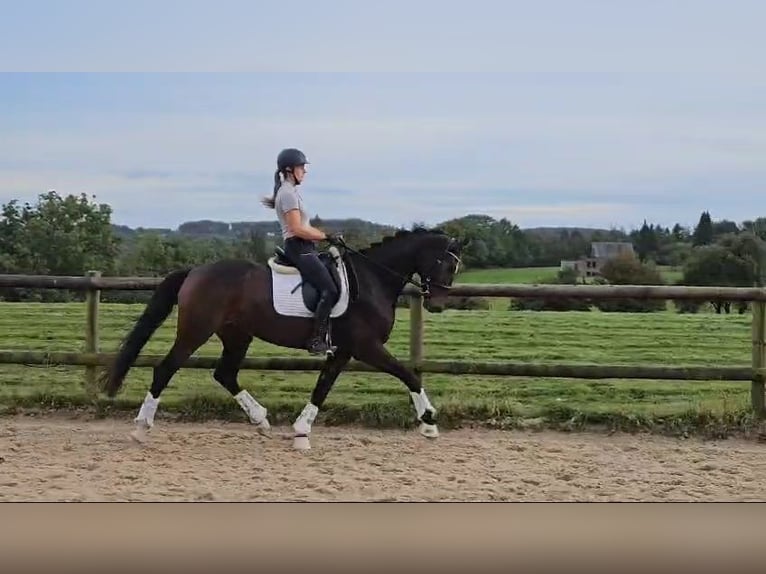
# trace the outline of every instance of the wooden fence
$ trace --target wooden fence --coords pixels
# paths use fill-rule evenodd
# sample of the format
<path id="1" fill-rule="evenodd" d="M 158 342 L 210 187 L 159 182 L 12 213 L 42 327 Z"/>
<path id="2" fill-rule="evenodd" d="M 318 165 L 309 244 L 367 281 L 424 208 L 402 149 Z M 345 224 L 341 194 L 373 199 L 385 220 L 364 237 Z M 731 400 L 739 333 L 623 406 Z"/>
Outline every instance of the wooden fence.
<path id="1" fill-rule="evenodd" d="M 408 286 L 404 293 L 411 297 L 410 316 L 409 364 L 419 372 L 432 373 L 595 379 L 629 378 L 633 379 L 751 381 L 751 399 L 754 412 L 762 418 L 766 413 L 764 382 L 766 378 L 766 289 L 756 288 L 673 286 L 526 285 L 458 285 L 453 286 L 451 296 L 457 297 L 574 298 L 595 300 L 625 298 L 700 301 L 737 301 L 752 302 L 752 360 L 750 366 L 733 367 L 680 366 L 538 364 L 518 362 L 501 362 L 435 361 L 425 359 L 423 349 L 423 307 L 418 291 Z M 92 389 L 95 381 L 97 367 L 107 365 L 112 355 L 99 352 L 98 325 L 100 291 L 105 290 L 153 290 L 163 278 L 151 277 L 101 277 L 100 273 L 93 271 L 84 277 L 52 276 L 0 275 L 0 288 L 68 289 L 86 292 L 85 353 L 0 351 L 0 364 L 27 364 L 34 365 L 57 364 L 84 366 L 86 387 Z M 311 371 L 320 369 L 323 360 L 308 358 L 245 359 L 241 368 L 260 370 Z M 187 359 L 184 368 L 214 368 L 217 357 L 197 357 Z M 158 355 L 141 355 L 136 362 L 136 366 L 155 366 L 163 357 Z M 347 367 L 352 371 L 374 371 L 369 366 L 352 360 Z"/>

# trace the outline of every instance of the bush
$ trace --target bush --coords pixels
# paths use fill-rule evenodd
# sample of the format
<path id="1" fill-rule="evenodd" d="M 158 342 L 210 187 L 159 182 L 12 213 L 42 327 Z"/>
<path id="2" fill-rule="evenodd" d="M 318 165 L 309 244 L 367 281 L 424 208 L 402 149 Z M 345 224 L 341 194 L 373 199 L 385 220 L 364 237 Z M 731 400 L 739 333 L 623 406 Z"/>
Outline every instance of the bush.
<path id="1" fill-rule="evenodd" d="M 544 311 L 590 311 L 592 303 L 588 300 L 584 299 L 564 297 L 558 298 L 523 298 L 510 300 L 509 310 Z M 578 276 L 576 271 L 569 269 L 565 269 L 559 271 L 556 277 L 551 279 L 541 281 L 540 284 L 550 284 L 573 285 L 577 284 Z"/>
<path id="2" fill-rule="evenodd" d="M 490 310 L 490 305 L 488 299 L 479 297 L 449 297 L 445 305 L 445 309 L 468 310 Z"/>
<path id="3" fill-rule="evenodd" d="M 682 300 L 674 301 L 674 306 L 678 314 L 695 314 L 699 312 L 704 303 L 697 301 Z"/>
<path id="4" fill-rule="evenodd" d="M 444 309 L 469 310 L 490 310 L 490 304 L 489 299 L 477 297 L 449 297 L 445 304 Z M 409 309 L 410 305 L 410 297 L 402 295 L 398 297 L 396 304 L 396 308 L 402 308 Z"/>
<path id="5" fill-rule="evenodd" d="M 632 255 L 619 256 L 605 264 L 601 271 L 601 279 L 598 283 L 605 282 L 612 285 L 663 285 L 664 281 L 655 266 L 650 264 L 643 264 Z M 667 304 L 664 300 L 629 298 L 623 299 L 604 299 L 596 302 L 596 306 L 603 312 L 652 312 L 661 311 L 667 309 Z"/>

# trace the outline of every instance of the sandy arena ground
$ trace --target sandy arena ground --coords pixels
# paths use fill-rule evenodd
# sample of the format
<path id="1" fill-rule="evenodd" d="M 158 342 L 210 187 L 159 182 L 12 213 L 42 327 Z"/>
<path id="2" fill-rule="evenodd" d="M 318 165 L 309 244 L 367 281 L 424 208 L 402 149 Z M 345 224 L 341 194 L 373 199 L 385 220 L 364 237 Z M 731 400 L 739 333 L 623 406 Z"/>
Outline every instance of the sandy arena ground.
<path id="1" fill-rule="evenodd" d="M 163 501 L 401 500 L 500 501 L 679 501 L 766 501 L 766 444 L 736 439 L 708 442 L 641 435 L 572 434 L 475 430 L 445 431 L 437 441 L 429 441 L 412 432 L 314 426 L 311 452 L 293 451 L 288 427 L 275 428 L 272 439 L 263 438 L 246 424 L 228 423 L 184 424 L 158 421 L 148 444 L 140 447 L 127 436 L 133 425 L 129 420 L 88 421 L 47 416 L 0 418 L 0 501 L 101 501 L 124 500 Z"/>

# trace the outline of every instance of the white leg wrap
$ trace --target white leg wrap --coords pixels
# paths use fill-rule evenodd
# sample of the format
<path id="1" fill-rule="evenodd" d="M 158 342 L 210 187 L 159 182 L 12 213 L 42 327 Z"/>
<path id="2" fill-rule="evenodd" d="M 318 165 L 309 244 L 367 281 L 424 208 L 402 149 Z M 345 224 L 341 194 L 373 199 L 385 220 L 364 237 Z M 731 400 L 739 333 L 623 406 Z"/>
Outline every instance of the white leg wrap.
<path id="1" fill-rule="evenodd" d="M 247 390 L 242 390 L 234 397 L 238 403 L 248 416 L 251 422 L 255 424 L 259 424 L 266 420 L 267 414 L 267 409 L 261 405 L 251 396 Z"/>
<path id="2" fill-rule="evenodd" d="M 429 400 L 423 387 L 419 393 L 410 392 L 417 415 L 418 419 L 421 419 L 425 412 L 428 410 L 435 414 L 435 409 Z"/>
<path id="3" fill-rule="evenodd" d="M 159 398 L 155 399 L 150 392 L 147 392 L 146 396 L 137 416 L 134 420 L 134 422 L 144 422 L 148 428 L 152 428 L 154 423 L 154 419 L 159 403 Z"/>
<path id="4" fill-rule="evenodd" d="M 303 410 L 293 425 L 295 433 L 299 435 L 308 435 L 311 431 L 311 427 L 318 413 L 318 409 L 315 405 L 308 403 Z"/>

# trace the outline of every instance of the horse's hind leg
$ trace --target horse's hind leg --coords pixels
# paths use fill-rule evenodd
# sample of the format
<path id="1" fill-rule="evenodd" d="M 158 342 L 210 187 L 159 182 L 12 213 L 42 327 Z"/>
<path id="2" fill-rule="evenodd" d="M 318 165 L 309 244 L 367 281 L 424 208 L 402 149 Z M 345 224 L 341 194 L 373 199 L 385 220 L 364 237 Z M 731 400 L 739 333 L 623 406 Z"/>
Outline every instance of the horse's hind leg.
<path id="1" fill-rule="evenodd" d="M 190 321 L 179 312 L 179 318 L 176 339 L 172 347 L 159 364 L 154 367 L 152 384 L 135 419 L 136 428 L 130 435 L 140 443 L 146 442 L 147 438 L 146 432 L 154 426 L 154 417 L 158 407 L 161 393 L 167 386 L 171 379 L 189 357 L 213 335 L 213 327 L 205 325 L 210 321 Z"/>
<path id="2" fill-rule="evenodd" d="M 270 436 L 270 426 L 267 416 L 267 409 L 258 403 L 247 390 L 241 389 L 237 379 L 241 364 L 252 341 L 252 336 L 231 328 L 217 333 L 223 344 L 223 350 L 214 372 L 214 379 L 218 382 L 231 394 L 248 416 L 251 422 L 255 424 L 259 433 L 265 436 Z"/>

